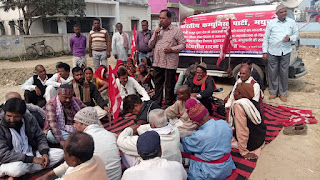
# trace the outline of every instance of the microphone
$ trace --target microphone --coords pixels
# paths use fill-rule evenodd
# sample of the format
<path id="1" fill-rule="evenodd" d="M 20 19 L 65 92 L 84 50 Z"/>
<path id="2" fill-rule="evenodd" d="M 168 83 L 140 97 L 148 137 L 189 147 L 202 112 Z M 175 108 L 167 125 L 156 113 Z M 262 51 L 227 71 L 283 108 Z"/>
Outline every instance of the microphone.
<path id="1" fill-rule="evenodd" d="M 161 23 L 159 23 L 160 32 L 159 30 L 158 34 L 159 35 L 162 27 Z"/>

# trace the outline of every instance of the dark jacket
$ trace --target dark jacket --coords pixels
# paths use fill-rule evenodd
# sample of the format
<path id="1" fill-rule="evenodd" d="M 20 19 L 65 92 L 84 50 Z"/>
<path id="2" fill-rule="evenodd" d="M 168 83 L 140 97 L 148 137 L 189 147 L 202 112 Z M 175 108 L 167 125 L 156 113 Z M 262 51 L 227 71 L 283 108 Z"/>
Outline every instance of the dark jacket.
<path id="1" fill-rule="evenodd" d="M 102 98 L 100 93 L 97 88 L 96 85 L 90 82 L 87 83 L 89 83 L 90 91 L 90 96 L 91 100 L 90 104 L 86 104 L 87 106 L 91 106 L 93 107 L 95 106 L 95 102 L 103 109 L 106 105 L 107 107 L 107 101 Z M 83 86 L 79 85 L 80 96 L 81 101 L 83 101 Z"/>
<path id="2" fill-rule="evenodd" d="M 146 101 L 142 102 L 144 103 L 139 114 L 137 116 L 135 122 L 140 121 L 138 120 L 143 120 L 147 122 L 149 122 L 148 119 L 148 115 L 151 110 L 156 109 L 160 109 L 160 107 L 155 101 L 149 100 L 150 101 Z"/>
<path id="3" fill-rule="evenodd" d="M 28 156 L 22 153 L 18 153 L 13 150 L 12 139 L 11 133 L 5 122 L 5 113 L 1 108 L 0 113 L 0 164 L 1 164 L 20 161 L 27 163 L 32 163 L 33 161 L 33 156 Z M 41 155 L 46 154 L 48 154 L 49 150 L 49 147 L 46 138 L 44 134 L 40 128 L 37 121 L 30 113 L 26 112 L 23 117 L 25 122 L 25 131 L 26 135 L 28 138 L 28 143 L 32 148 L 34 156 L 37 150 L 39 151 Z"/>
<path id="4" fill-rule="evenodd" d="M 215 89 L 214 88 L 215 86 L 212 78 L 208 77 L 205 82 L 205 90 L 201 90 L 201 85 L 197 85 L 193 83 L 193 78 L 189 78 L 186 83 L 186 85 L 188 85 L 190 87 L 191 93 L 199 93 L 202 97 L 203 98 L 213 97 L 212 96 Z"/>

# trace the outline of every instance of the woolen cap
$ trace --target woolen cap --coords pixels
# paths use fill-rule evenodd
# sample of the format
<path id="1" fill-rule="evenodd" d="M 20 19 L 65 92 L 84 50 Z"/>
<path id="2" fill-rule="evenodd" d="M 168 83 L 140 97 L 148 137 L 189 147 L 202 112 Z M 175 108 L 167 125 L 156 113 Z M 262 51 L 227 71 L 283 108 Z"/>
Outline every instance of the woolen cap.
<path id="1" fill-rule="evenodd" d="M 195 121 L 200 121 L 208 112 L 207 108 L 200 102 L 197 100 L 193 98 L 190 98 L 186 101 L 185 106 L 186 110 L 187 108 L 187 113 L 190 119 L 190 120 Z"/>
<path id="2" fill-rule="evenodd" d="M 99 121 L 96 109 L 93 107 L 86 107 L 82 109 L 75 114 L 74 119 L 74 120 L 87 125 L 98 124 L 99 124 Z"/>
<path id="3" fill-rule="evenodd" d="M 137 149 L 140 156 L 146 156 L 150 155 L 155 152 L 161 147 L 160 142 L 160 138 L 159 134 L 155 131 L 147 131 L 138 137 L 137 144 Z"/>

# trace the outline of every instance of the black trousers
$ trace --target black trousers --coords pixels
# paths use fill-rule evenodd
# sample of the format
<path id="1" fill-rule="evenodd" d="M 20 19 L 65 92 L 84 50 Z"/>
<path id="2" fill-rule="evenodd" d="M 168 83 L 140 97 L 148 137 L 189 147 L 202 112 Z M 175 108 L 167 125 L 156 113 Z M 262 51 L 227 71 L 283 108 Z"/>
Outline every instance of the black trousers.
<path id="1" fill-rule="evenodd" d="M 156 103 L 157 103 L 161 106 L 162 106 L 163 94 L 163 90 L 165 87 L 165 107 L 172 105 L 174 100 L 174 89 L 176 81 L 175 77 L 176 73 L 176 70 L 174 69 L 168 69 L 157 67 L 155 67 L 154 70 L 154 75 L 155 93 L 154 98 Z"/>
<path id="2" fill-rule="evenodd" d="M 40 106 L 38 107 L 42 107 L 45 106 L 46 102 L 45 97 L 44 99 L 42 95 L 38 96 L 35 91 L 31 91 L 27 90 L 24 93 L 25 101 L 26 103 L 30 103 Z"/>

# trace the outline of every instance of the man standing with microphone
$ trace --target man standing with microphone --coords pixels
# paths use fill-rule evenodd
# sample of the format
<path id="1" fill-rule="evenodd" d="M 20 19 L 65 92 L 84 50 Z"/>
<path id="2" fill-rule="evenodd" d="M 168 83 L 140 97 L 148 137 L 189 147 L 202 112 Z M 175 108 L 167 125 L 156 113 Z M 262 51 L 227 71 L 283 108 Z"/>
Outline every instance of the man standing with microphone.
<path id="1" fill-rule="evenodd" d="M 179 52 L 185 49 L 186 45 L 183 33 L 180 28 L 171 24 L 171 12 L 165 9 L 160 12 L 159 18 L 161 27 L 158 27 L 153 34 L 148 44 L 151 49 L 155 48 L 154 49 L 153 59 L 154 72 L 155 94 L 155 100 L 161 107 L 163 96 L 163 89 L 165 86 L 165 108 L 173 104 L 174 96 L 175 76 L 179 61 Z"/>

